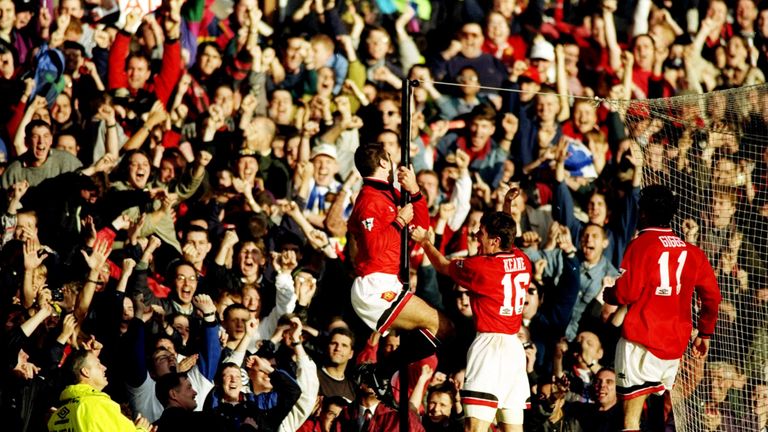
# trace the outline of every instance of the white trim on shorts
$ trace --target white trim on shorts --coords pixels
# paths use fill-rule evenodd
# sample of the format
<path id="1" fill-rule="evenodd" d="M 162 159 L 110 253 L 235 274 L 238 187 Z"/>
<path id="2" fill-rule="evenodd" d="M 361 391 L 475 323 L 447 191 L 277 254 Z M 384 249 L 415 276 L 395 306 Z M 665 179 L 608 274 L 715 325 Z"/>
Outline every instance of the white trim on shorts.
<path id="1" fill-rule="evenodd" d="M 660 395 L 673 387 L 680 361 L 679 359 L 673 360 L 660 359 L 654 355 L 643 346 L 629 341 L 621 337 L 617 343 L 615 359 L 615 369 L 617 378 L 616 387 L 617 396 L 623 400 L 627 400 L 654 393 Z"/>
<path id="2" fill-rule="evenodd" d="M 526 359 L 524 349 L 516 334 L 488 333 L 479 333 L 468 350 L 465 384 L 461 392 L 466 416 L 492 423 L 499 413 L 502 422 L 512 424 L 521 419 L 522 411 L 529 407 L 530 387 L 526 370 Z"/>

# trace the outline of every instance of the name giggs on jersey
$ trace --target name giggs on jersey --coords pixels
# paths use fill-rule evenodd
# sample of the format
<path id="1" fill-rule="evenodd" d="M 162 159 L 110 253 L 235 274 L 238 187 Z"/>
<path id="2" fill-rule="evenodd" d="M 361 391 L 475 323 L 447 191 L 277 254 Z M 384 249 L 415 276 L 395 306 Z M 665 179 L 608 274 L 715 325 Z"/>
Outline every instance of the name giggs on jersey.
<path id="1" fill-rule="evenodd" d="M 525 270 L 525 262 L 524 258 L 520 257 L 515 258 L 503 259 L 504 264 L 504 268 L 505 272 L 509 273 L 514 272 Z"/>
<path id="2" fill-rule="evenodd" d="M 686 247 L 686 243 L 677 236 L 659 236 L 658 238 L 661 242 L 664 247 Z"/>

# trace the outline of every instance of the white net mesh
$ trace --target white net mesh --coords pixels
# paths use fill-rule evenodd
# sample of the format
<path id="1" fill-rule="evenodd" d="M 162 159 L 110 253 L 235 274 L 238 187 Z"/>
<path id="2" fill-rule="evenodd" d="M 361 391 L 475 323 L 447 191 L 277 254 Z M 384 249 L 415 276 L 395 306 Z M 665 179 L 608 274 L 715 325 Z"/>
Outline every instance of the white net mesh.
<path id="1" fill-rule="evenodd" d="M 705 250 L 716 273 L 723 299 L 716 332 L 712 340 L 710 354 L 705 363 L 691 358 L 688 354 L 684 357 L 673 393 L 673 407 L 677 431 L 760 431 L 768 410 L 768 390 L 763 384 L 768 376 L 768 283 L 766 277 L 768 250 L 768 207 L 766 197 L 768 150 L 768 86 L 763 85 L 710 93 L 653 100 L 614 102 L 624 114 L 629 139 L 625 143 L 643 151 L 644 161 L 643 185 L 666 184 L 681 197 L 675 231 Z"/>

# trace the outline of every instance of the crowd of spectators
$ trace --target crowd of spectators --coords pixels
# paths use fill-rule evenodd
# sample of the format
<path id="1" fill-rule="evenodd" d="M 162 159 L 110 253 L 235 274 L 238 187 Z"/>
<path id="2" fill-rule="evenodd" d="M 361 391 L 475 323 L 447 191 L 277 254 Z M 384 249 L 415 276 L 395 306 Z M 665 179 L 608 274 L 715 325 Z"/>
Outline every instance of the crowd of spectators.
<path id="1" fill-rule="evenodd" d="M 143 430 L 394 431 L 398 420 L 391 391 L 371 365 L 404 349 L 397 334 L 372 334 L 352 312 L 349 296 L 356 250 L 345 225 L 361 182 L 352 160 L 357 146 L 381 142 L 399 164 L 403 78 L 416 79 L 409 153 L 431 213 L 436 246 L 449 258 L 477 253 L 475 234 L 484 211 L 504 210 L 518 222 L 518 244 L 535 264 L 535 281 L 527 293 L 522 332 L 533 399 L 524 424 L 527 431 L 620 431 L 623 417 L 611 364 L 624 310 L 602 304 L 602 289 L 614 282 L 625 248 L 635 233 L 639 187 L 659 181 L 676 188 L 686 211 L 676 227 L 686 240 L 704 248 L 716 269 L 723 297 L 720 322 L 707 363 L 686 357 L 681 368 L 687 384 L 674 388 L 699 431 L 756 431 L 768 427 L 768 283 L 765 233 L 768 228 L 768 146 L 758 138 L 768 129 L 768 93 L 761 89 L 693 98 L 702 93 L 764 83 L 768 67 L 768 3 L 751 0 L 428 1 L 312 0 L 276 2 L 205 0 L 165 0 L 150 14 L 145 3 L 89 0 L 0 0 L 0 185 L 4 198 L 0 218 L 0 312 L 5 363 L 0 384 L 0 406 L 5 430 Z M 411 254 L 411 285 L 418 295 L 453 319 L 458 334 L 437 355 L 410 366 L 411 431 L 463 431 L 460 398 L 467 349 L 475 334 L 467 291 L 436 274 L 417 247 Z M 648 99 L 680 95 L 692 98 L 664 120 L 602 99 Z M 675 419 L 660 397 L 651 401 L 643 427 L 658 431 Z"/>

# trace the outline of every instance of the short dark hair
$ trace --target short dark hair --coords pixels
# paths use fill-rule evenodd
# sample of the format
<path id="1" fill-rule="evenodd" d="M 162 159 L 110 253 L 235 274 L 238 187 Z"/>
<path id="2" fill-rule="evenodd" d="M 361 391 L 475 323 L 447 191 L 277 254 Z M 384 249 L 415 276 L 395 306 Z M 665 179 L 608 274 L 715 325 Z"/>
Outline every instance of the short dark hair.
<path id="1" fill-rule="evenodd" d="M 230 368 L 234 368 L 240 371 L 241 367 L 237 363 L 231 362 L 223 362 L 218 368 L 216 374 L 214 378 L 214 385 L 223 385 L 223 374 L 226 369 Z"/>
<path id="2" fill-rule="evenodd" d="M 639 204 L 640 214 L 645 218 L 645 222 L 650 226 L 669 227 L 678 207 L 678 197 L 666 186 L 657 184 L 643 188 L 640 193 Z"/>
<path id="3" fill-rule="evenodd" d="M 206 238 L 206 240 L 210 241 L 210 235 L 207 229 L 197 225 L 189 225 L 185 233 L 184 234 L 184 239 L 186 240 L 188 235 L 193 232 L 199 232 L 205 234 Z"/>
<path id="4" fill-rule="evenodd" d="M 587 231 L 585 230 L 589 227 L 594 227 L 598 228 L 602 235 L 604 240 L 608 238 L 605 228 L 605 227 L 602 226 L 591 222 L 587 222 L 584 226 L 582 230 L 582 235 Z"/>
<path id="5" fill-rule="evenodd" d="M 437 393 L 444 393 L 449 395 L 452 401 L 456 396 L 456 390 L 453 385 L 446 382 L 431 388 L 428 391 L 427 398 L 431 397 L 432 394 Z"/>
<path id="6" fill-rule="evenodd" d="M 339 396 L 329 396 L 323 398 L 322 407 L 322 411 L 327 411 L 330 407 L 334 405 L 343 408 L 347 407 L 350 404 L 343 397 Z"/>
<path id="7" fill-rule="evenodd" d="M 25 131 L 25 139 L 28 140 L 30 139 L 33 129 L 40 127 L 46 127 L 50 133 L 53 133 L 51 125 L 45 121 L 40 119 L 35 119 L 30 122 L 25 128 L 24 133 Z"/>
<path id="8" fill-rule="evenodd" d="M 186 372 L 172 372 L 157 378 L 155 386 L 155 395 L 163 407 L 167 407 L 169 402 L 169 395 L 170 391 L 178 388 L 182 383 L 182 379 L 188 379 Z"/>
<path id="9" fill-rule="evenodd" d="M 353 332 L 349 329 L 345 327 L 337 327 L 332 330 L 329 334 L 329 339 L 328 337 L 329 342 L 335 335 L 341 335 L 346 336 L 350 338 L 352 347 L 354 348 L 355 340 L 355 336 Z"/>
<path id="10" fill-rule="evenodd" d="M 226 320 L 233 310 L 244 310 L 250 313 L 250 311 L 241 303 L 235 303 L 231 304 L 225 308 L 222 315 L 224 320 Z"/>
<path id="11" fill-rule="evenodd" d="M 495 123 L 497 115 L 497 112 L 494 108 L 487 104 L 480 104 L 474 108 L 471 112 L 470 116 L 472 121 L 483 120 L 491 121 Z"/>
<path id="12" fill-rule="evenodd" d="M 68 355 L 63 368 L 64 377 L 67 384 L 78 384 L 80 381 L 80 371 L 85 365 L 90 351 L 82 349 L 84 350 L 77 350 L 72 352 Z"/>
<path id="13" fill-rule="evenodd" d="M 481 226 L 484 226 L 489 237 L 498 237 L 500 240 L 500 246 L 502 250 L 506 251 L 513 247 L 517 231 L 516 228 L 516 223 L 512 217 L 504 212 L 495 211 L 493 212 L 485 213 L 480 221 Z"/>
<path id="14" fill-rule="evenodd" d="M 382 159 L 387 159 L 387 153 L 382 144 L 376 143 L 369 143 L 358 147 L 355 152 L 354 157 L 355 166 L 362 177 L 368 177 L 373 175 Z"/>

